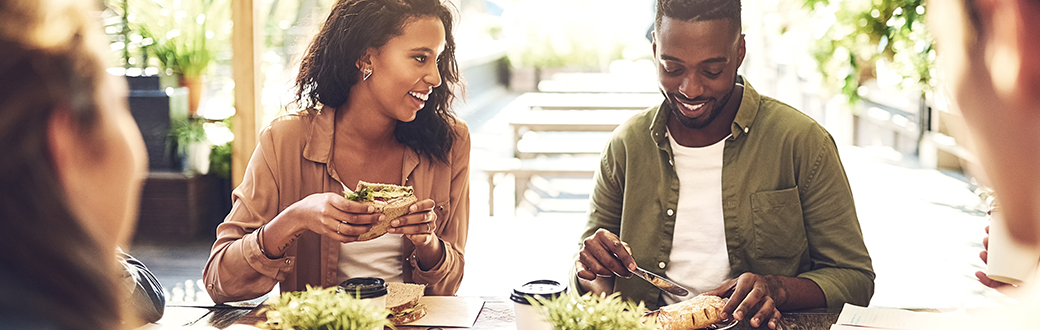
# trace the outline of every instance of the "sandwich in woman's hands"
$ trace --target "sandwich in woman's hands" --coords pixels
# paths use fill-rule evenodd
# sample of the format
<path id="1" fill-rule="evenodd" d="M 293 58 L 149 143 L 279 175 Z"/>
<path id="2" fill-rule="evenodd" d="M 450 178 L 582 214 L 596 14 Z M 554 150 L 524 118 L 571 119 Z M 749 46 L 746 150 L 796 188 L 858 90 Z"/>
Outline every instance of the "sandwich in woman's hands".
<path id="1" fill-rule="evenodd" d="M 656 313 L 658 327 L 663 330 L 687 330 L 707 328 L 712 325 L 723 321 L 722 314 L 726 301 L 718 296 L 704 295 L 698 295 L 691 299 L 678 303 L 662 307 Z"/>
<path id="2" fill-rule="evenodd" d="M 410 186 L 401 186 L 389 184 L 382 184 L 359 181 L 357 187 L 353 192 L 347 191 L 345 194 L 347 199 L 364 203 L 373 206 L 377 213 L 381 213 L 385 215 L 384 219 L 373 225 L 369 231 L 359 236 L 358 241 L 364 241 L 371 240 L 386 234 L 392 220 L 404 215 L 408 213 L 409 207 L 414 204 L 417 200 L 413 193 L 413 188 Z"/>

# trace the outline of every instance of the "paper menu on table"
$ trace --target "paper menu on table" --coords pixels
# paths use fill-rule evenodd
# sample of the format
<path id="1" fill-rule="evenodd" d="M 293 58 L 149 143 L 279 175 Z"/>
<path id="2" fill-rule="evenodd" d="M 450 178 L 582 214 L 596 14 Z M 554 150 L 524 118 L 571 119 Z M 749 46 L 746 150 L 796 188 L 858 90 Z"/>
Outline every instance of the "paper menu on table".
<path id="1" fill-rule="evenodd" d="M 927 312 L 917 312 L 898 309 L 884 308 L 869 308 L 845 304 L 837 322 L 830 328 L 831 330 L 872 329 L 901 330 L 921 330 L 940 329 L 943 321 L 943 314 Z"/>
<path id="2" fill-rule="evenodd" d="M 419 303 L 426 306 L 427 311 L 427 315 L 405 326 L 452 327 L 472 327 L 476 320 L 485 302 L 482 298 L 474 297 L 434 296 L 425 296 L 419 299 Z"/>

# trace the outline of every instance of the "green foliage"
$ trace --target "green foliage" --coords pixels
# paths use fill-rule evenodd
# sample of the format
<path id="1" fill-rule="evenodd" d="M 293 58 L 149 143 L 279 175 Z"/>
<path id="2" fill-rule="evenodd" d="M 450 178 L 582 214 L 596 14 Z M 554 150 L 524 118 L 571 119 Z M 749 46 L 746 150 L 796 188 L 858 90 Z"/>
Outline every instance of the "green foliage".
<path id="1" fill-rule="evenodd" d="M 555 330 L 603 330 L 640 329 L 651 330 L 656 329 L 656 324 L 648 319 L 645 324 L 642 317 L 646 309 L 642 302 L 636 304 L 630 301 L 623 301 L 617 292 L 609 296 L 603 295 L 595 295 L 591 292 L 579 297 L 575 297 L 565 294 L 553 299 L 546 299 L 541 297 L 527 298 L 531 305 L 539 309 Z"/>
<path id="2" fill-rule="evenodd" d="M 835 20 L 821 37 L 817 39 L 813 52 L 826 86 L 840 86 L 840 93 L 848 96 L 852 103 L 859 99 L 858 89 L 860 85 L 872 79 L 886 77 L 885 83 L 895 84 L 904 89 L 917 89 L 923 92 L 933 89 L 932 72 L 935 55 L 932 39 L 925 28 L 925 0 L 850 0 L 840 1 L 818 0 L 804 0 L 804 6 L 820 17 Z"/>
<path id="3" fill-rule="evenodd" d="M 292 330 L 369 330 L 379 327 L 392 325 L 387 318 L 389 310 L 378 310 L 367 303 L 354 298 L 349 294 L 336 292 L 336 287 L 322 289 L 312 287 L 308 285 L 305 291 L 291 292 L 284 292 L 275 302 L 269 302 L 259 313 L 265 313 L 268 319 L 267 323 L 260 323 L 256 326 L 265 329 Z"/>
<path id="4" fill-rule="evenodd" d="M 130 27 L 139 32 L 142 38 L 141 45 L 148 50 L 148 53 L 158 59 L 164 69 L 169 69 L 186 77 L 198 77 L 204 74 L 206 69 L 214 60 L 217 52 L 216 45 L 226 44 L 227 34 L 221 24 L 229 21 L 229 3 L 225 0 L 126 0 L 129 4 Z"/>
<path id="5" fill-rule="evenodd" d="M 366 201 L 373 201 L 374 197 L 372 194 L 371 190 L 366 188 L 361 190 L 357 192 L 348 192 L 345 194 L 345 198 L 352 201 L 357 201 L 361 202 Z"/>
<path id="6" fill-rule="evenodd" d="M 169 135 L 170 139 L 176 142 L 178 154 L 183 155 L 186 153 L 186 148 L 192 143 L 206 140 L 206 133 L 203 125 L 205 120 L 199 118 L 180 118 L 172 121 Z"/>
<path id="7" fill-rule="evenodd" d="M 231 160 L 232 146 L 230 142 L 225 144 L 213 146 L 212 150 L 209 157 L 210 161 L 209 173 L 214 174 L 222 178 L 228 179 L 231 175 Z"/>

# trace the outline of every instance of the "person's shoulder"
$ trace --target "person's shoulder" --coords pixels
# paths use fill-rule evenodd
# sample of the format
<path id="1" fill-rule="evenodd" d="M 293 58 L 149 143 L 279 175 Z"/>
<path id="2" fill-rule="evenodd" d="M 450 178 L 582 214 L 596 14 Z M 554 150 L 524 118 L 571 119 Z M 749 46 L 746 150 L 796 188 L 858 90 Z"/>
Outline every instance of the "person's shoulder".
<path id="1" fill-rule="evenodd" d="M 755 120 L 755 126 L 760 130 L 764 130 L 772 135 L 792 137 L 799 139 L 797 140 L 808 139 L 819 141 L 827 141 L 831 140 L 831 136 L 827 130 L 815 120 L 803 112 L 785 103 L 770 97 L 762 95 L 761 97 L 758 114 Z"/>
<path id="2" fill-rule="evenodd" d="M 322 114 L 322 110 L 312 109 L 306 109 L 283 114 L 277 117 L 265 126 L 262 130 L 269 130 L 278 133 L 286 133 L 290 134 L 309 130 L 315 118 Z"/>
<path id="3" fill-rule="evenodd" d="M 258 147 L 271 155 L 285 155 L 302 153 L 312 136 L 316 125 L 320 125 L 319 116 L 334 116 L 334 112 L 311 109 L 306 109 L 280 115 L 264 126 L 259 132 L 257 141 Z M 331 135 L 332 124 L 330 119 L 328 131 Z"/>
<path id="4" fill-rule="evenodd" d="M 639 138 L 649 138 L 649 134 L 651 127 L 658 112 L 660 105 L 657 105 L 638 112 L 618 126 L 612 133 L 612 141 L 626 141 Z"/>
<path id="5" fill-rule="evenodd" d="M 467 161 L 471 150 L 471 138 L 469 129 L 467 124 L 462 118 L 453 117 L 449 122 L 450 127 L 454 133 L 453 143 L 452 144 L 449 157 L 452 159 L 460 159 L 462 156 L 463 161 Z"/>
<path id="6" fill-rule="evenodd" d="M 462 119 L 457 117 L 453 117 L 449 120 L 449 124 L 457 139 L 469 140 L 470 136 L 470 131 L 467 123 Z"/>

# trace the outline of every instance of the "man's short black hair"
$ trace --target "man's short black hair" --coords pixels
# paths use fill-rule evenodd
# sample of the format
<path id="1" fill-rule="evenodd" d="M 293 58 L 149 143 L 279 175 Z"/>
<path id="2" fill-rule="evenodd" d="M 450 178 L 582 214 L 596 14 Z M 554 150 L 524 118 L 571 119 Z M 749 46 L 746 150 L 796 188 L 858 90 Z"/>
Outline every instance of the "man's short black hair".
<path id="1" fill-rule="evenodd" d="M 734 30 L 738 32 L 741 30 L 741 0 L 657 0 L 657 8 L 655 22 L 655 29 L 659 28 L 664 16 L 688 22 L 707 21 L 722 19 L 729 19 Z"/>

